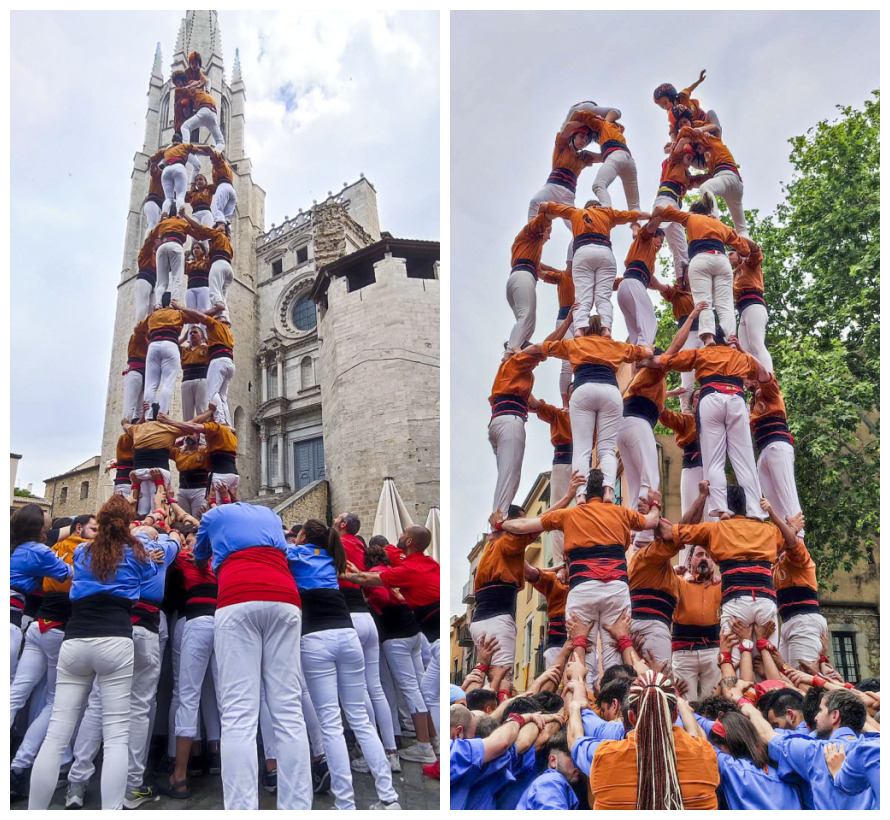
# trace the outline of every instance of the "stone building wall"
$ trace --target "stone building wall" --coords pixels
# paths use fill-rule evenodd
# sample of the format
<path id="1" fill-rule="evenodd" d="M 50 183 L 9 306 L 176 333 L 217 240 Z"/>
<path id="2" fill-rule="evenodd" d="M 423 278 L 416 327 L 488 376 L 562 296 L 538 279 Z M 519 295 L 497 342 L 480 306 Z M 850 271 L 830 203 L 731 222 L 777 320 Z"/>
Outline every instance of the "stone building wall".
<path id="1" fill-rule="evenodd" d="M 384 478 L 391 476 L 415 523 L 423 524 L 431 506 L 439 504 L 439 280 L 408 278 L 404 259 L 388 257 L 374 265 L 376 282 L 349 294 L 346 277 L 333 279 L 327 293 L 328 308 L 318 322 L 321 341 L 320 375 L 325 445 L 326 477 L 331 484 L 333 515 L 349 510 L 357 513 L 363 522 L 363 532 L 370 534 Z"/>
<path id="2" fill-rule="evenodd" d="M 45 499 L 51 503 L 52 517 L 73 517 L 79 515 L 96 513 L 106 497 L 100 497 L 100 478 L 102 474 L 101 463 L 98 458 L 90 460 L 84 469 L 76 469 L 46 481 L 45 490 Z M 86 495 L 82 498 L 82 487 L 86 483 Z M 67 489 L 67 494 L 63 491 Z"/>
<path id="3" fill-rule="evenodd" d="M 329 486 L 327 481 L 321 480 L 306 487 L 296 500 L 283 509 L 276 509 L 285 525 L 289 528 L 313 518 L 329 523 L 328 509 L 329 505 Z"/>
<path id="4" fill-rule="evenodd" d="M 821 610 L 828 624 L 829 634 L 837 632 L 846 633 L 854 633 L 856 654 L 860 679 L 880 676 L 880 614 L 877 606 L 864 606 L 859 604 L 839 605 L 821 603 Z M 833 650 L 830 642 L 828 655 L 832 657 Z"/>

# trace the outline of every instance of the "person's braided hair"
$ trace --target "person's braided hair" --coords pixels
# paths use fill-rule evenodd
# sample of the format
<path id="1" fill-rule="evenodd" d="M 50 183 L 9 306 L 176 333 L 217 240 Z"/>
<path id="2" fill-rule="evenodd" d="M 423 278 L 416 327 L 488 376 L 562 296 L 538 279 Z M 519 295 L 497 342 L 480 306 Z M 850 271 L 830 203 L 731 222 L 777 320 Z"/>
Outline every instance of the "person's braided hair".
<path id="1" fill-rule="evenodd" d="M 659 672 L 648 670 L 633 681 L 628 694 L 627 709 L 635 714 L 637 769 L 637 809 L 648 810 L 683 810 L 684 806 L 678 777 L 673 725 L 677 712 L 677 696 L 672 680 Z"/>

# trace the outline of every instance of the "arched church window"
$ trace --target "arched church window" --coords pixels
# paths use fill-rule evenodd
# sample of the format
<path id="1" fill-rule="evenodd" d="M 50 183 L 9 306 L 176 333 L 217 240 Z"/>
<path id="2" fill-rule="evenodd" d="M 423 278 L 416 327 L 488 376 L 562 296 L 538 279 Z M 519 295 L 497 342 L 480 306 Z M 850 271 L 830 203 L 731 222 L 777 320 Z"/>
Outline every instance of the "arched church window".
<path id="1" fill-rule="evenodd" d="M 228 139 L 229 131 L 229 104 L 228 99 L 224 96 L 222 96 L 221 103 L 221 115 L 219 121 L 220 129 L 224 137 Z"/>
<path id="2" fill-rule="evenodd" d="M 304 390 L 310 387 L 314 386 L 315 382 L 313 374 L 312 358 L 307 356 L 302 359 L 301 366 L 301 388 Z"/>

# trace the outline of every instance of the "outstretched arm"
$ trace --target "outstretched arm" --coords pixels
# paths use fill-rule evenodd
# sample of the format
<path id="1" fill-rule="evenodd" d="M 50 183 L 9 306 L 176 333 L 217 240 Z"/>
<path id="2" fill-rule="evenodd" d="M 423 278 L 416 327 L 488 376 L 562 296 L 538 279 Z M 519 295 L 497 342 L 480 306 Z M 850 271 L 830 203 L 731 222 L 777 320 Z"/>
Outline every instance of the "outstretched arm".
<path id="1" fill-rule="evenodd" d="M 797 535 L 795 530 L 786 522 L 779 517 L 766 497 L 760 500 L 761 507 L 769 516 L 771 521 L 778 527 L 784 538 L 786 546 L 792 550 L 797 544 Z"/>
<path id="2" fill-rule="evenodd" d="M 695 306 L 675 335 L 666 351 L 663 355 L 670 356 L 676 354 L 682 349 L 688 338 L 691 328 L 692 323 L 696 320 L 703 310 L 707 308 L 707 302 L 699 302 Z"/>
<path id="3" fill-rule="evenodd" d="M 501 530 L 514 534 L 536 534 L 543 531 L 543 527 L 540 516 L 536 518 L 528 518 L 512 519 L 504 521 L 501 526 Z"/>

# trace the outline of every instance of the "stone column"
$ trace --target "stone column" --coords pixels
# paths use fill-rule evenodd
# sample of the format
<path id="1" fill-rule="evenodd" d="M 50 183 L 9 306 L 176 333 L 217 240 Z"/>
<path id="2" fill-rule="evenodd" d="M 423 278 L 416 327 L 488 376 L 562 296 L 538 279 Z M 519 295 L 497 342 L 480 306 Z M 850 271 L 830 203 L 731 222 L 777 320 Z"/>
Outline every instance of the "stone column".
<path id="1" fill-rule="evenodd" d="M 268 472 L 268 432 L 265 426 L 262 426 L 260 431 L 261 445 L 260 449 L 261 453 L 261 485 L 260 487 L 261 493 L 267 491 L 269 487 Z"/>
<path id="2" fill-rule="evenodd" d="M 269 400 L 268 391 L 268 384 L 267 363 L 265 357 L 262 357 L 260 364 L 261 396 L 262 403 L 264 403 Z M 265 471 L 264 476 L 265 478 Z"/>
<path id="3" fill-rule="evenodd" d="M 278 451 L 277 456 L 278 478 L 278 487 L 283 487 L 287 485 L 284 470 L 284 455 L 285 441 L 284 426 L 283 422 L 279 422 L 278 429 Z M 280 360 L 279 365 L 280 368 Z"/>
<path id="4" fill-rule="evenodd" d="M 285 398 L 284 383 L 284 369 L 283 360 L 284 358 L 283 353 L 280 349 L 276 354 L 277 379 L 278 389 L 278 398 Z"/>

